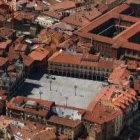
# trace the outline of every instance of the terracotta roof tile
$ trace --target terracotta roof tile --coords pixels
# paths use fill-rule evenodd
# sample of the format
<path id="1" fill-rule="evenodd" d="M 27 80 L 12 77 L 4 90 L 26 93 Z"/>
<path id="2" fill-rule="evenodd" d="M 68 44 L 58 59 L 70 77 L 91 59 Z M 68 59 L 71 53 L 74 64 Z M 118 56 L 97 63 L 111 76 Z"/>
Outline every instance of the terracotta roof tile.
<path id="1" fill-rule="evenodd" d="M 121 84 L 125 84 L 125 80 L 126 82 L 127 80 L 129 85 L 129 78 L 131 74 L 130 71 L 127 70 L 127 66 L 123 65 L 125 66 L 120 66 L 114 69 L 112 73 L 110 75 L 108 79 L 109 83 L 113 84 L 117 84 L 117 85 Z"/>
<path id="2" fill-rule="evenodd" d="M 19 43 L 15 45 L 15 51 L 18 51 L 25 52 L 27 48 L 27 44 L 23 44 Z"/>
<path id="3" fill-rule="evenodd" d="M 43 100 L 36 99 L 32 98 L 28 98 L 20 96 L 19 96 L 12 98 L 10 101 L 9 103 L 8 101 L 7 108 L 16 110 L 23 111 L 25 112 L 34 114 L 39 115 L 45 117 L 47 116 L 49 112 L 49 108 L 53 106 L 54 104 L 54 102 Z M 26 103 L 29 101 L 31 101 L 35 103 L 32 107 L 30 107 L 26 106 Z M 38 103 L 39 106 L 44 106 L 46 109 L 39 108 L 38 111 L 36 108 Z M 23 107 L 24 106 L 20 104 L 23 104 L 24 102 L 25 106 Z M 15 104 L 19 104 L 19 106 L 17 105 Z"/>
<path id="4" fill-rule="evenodd" d="M 63 118 L 55 116 L 51 116 L 49 120 L 47 121 L 54 123 L 61 125 L 62 125 L 74 128 L 82 123 L 81 122 L 80 120 L 72 120 L 67 118 Z"/>
<path id="5" fill-rule="evenodd" d="M 72 54 L 67 53 L 62 51 L 63 52 L 58 51 L 60 52 L 56 52 L 52 57 L 50 57 L 48 61 L 51 62 L 61 63 L 68 64 L 73 64 L 86 66 L 97 67 L 103 68 L 107 68 L 111 69 L 117 66 L 117 64 L 116 64 L 112 61 L 103 61 L 95 62 L 85 61 L 84 62 L 83 57 L 82 55 Z"/>
<path id="6" fill-rule="evenodd" d="M 9 59 L 8 58 L 0 57 L 0 67 L 4 66 L 5 64 L 9 62 Z"/>
<path id="7" fill-rule="evenodd" d="M 30 57 L 26 55 L 22 54 L 23 61 L 26 67 L 27 66 L 31 66 L 33 64 L 34 60 Z"/>
<path id="8" fill-rule="evenodd" d="M 0 42 L 0 49 L 4 50 L 4 49 L 8 48 L 7 47 L 11 42 L 11 40 L 7 40 L 4 42 Z"/>
<path id="9" fill-rule="evenodd" d="M 100 124 L 110 121 L 115 118 L 122 113 L 121 111 L 117 110 L 116 110 L 111 107 L 96 103 L 92 110 L 94 111 L 87 111 L 84 116 L 84 119 L 89 121 L 92 122 L 99 124 Z"/>
<path id="10" fill-rule="evenodd" d="M 51 11 L 64 9 L 65 10 L 75 8 L 75 3 L 72 1 L 66 0 L 68 1 L 62 1 L 64 2 L 57 3 L 53 5 L 50 5 L 49 10 Z"/>
<path id="11" fill-rule="evenodd" d="M 77 12 L 67 17 L 65 17 L 62 21 L 75 26 L 81 27 L 87 25 L 90 21 L 84 17 L 80 15 L 82 14 L 79 12 Z"/>
<path id="12" fill-rule="evenodd" d="M 126 100 L 124 101 L 129 103 L 128 107 L 129 106 L 131 101 L 133 101 L 133 103 L 136 99 L 137 94 L 135 90 L 129 87 L 124 87 L 119 85 L 119 86 L 114 85 L 110 85 L 110 86 L 103 87 L 101 90 L 93 100 L 90 104 L 88 108 L 88 110 L 92 110 L 96 104 L 96 102 L 101 100 L 102 101 L 107 101 L 111 103 L 110 106 L 112 103 L 112 106 L 117 107 L 119 108 L 120 106 L 124 108 L 122 109 L 126 109 L 126 105 L 125 107 L 124 104 L 119 101 Z"/>
<path id="13" fill-rule="evenodd" d="M 44 14 L 44 15 L 52 17 L 58 19 L 62 19 L 63 15 L 61 13 L 59 14 L 58 12 L 54 11 L 45 11 L 41 13 Z"/>
<path id="14" fill-rule="evenodd" d="M 46 49 L 42 48 L 38 48 L 34 50 L 28 55 L 28 56 L 32 58 L 33 60 L 37 61 L 41 61 L 45 59 L 48 55 L 49 53 Z"/>

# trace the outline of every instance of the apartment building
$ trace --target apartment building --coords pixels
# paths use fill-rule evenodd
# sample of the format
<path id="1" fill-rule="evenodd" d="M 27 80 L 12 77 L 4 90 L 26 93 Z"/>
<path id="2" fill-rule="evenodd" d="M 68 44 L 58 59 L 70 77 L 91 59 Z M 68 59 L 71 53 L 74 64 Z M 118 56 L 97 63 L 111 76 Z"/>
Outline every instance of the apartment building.
<path id="1" fill-rule="evenodd" d="M 48 70 L 50 74 L 53 74 L 66 76 L 82 78 L 89 79 L 103 80 L 107 78 L 116 66 L 120 64 L 121 62 L 116 61 L 104 60 L 99 60 L 98 56 L 87 55 L 83 55 L 77 54 L 67 53 L 61 50 L 57 52 L 54 55 L 49 58 L 48 63 Z"/>
<path id="2" fill-rule="evenodd" d="M 32 59 L 33 59 L 34 63 L 34 66 L 37 70 L 42 71 L 40 70 L 45 71 L 46 71 L 47 67 L 47 61 L 49 57 L 50 53 L 48 50 L 42 47 L 37 47 L 37 48 L 31 51 L 31 54 L 30 52 L 28 56 Z"/>
<path id="3" fill-rule="evenodd" d="M 56 133 L 60 135 L 64 135 L 67 139 L 73 140 L 78 139 L 79 136 L 83 133 L 84 133 L 83 129 L 82 118 L 85 112 L 85 110 L 71 107 L 65 106 L 64 106 L 57 105 L 52 107 L 52 111 L 54 115 L 53 115 L 49 118 L 47 122 L 49 122 L 47 123 L 56 127 Z"/>
<path id="4" fill-rule="evenodd" d="M 122 128 L 123 113 L 119 110 L 113 108 L 113 107 L 103 104 L 99 101 L 98 101 L 92 109 L 94 109 L 91 111 L 87 111 L 84 116 L 83 119 L 84 126 L 85 126 L 89 137 L 92 139 L 99 140 L 108 140 L 119 134 Z"/>
<path id="5" fill-rule="evenodd" d="M 16 139 L 19 140 L 23 140 L 27 139 L 34 140 L 40 139 L 41 140 L 56 140 L 55 129 L 56 128 L 46 125 L 48 126 L 38 123 L 36 123 L 27 121 L 23 121 L 18 119 L 14 119 L 6 116 L 1 116 L 0 119 L 0 131 L 1 133 L 0 138 L 2 138 L 8 140 Z"/>
<path id="6" fill-rule="evenodd" d="M 100 51 L 102 55 L 113 58 L 125 58 L 137 60 L 140 59 L 139 40 L 138 41 L 139 33 L 139 25 L 140 27 L 139 18 L 139 10 L 134 11 L 133 9 L 138 9 L 138 4 L 134 4 L 128 2 L 114 8 L 90 23 L 75 32 L 79 37 L 79 39 L 84 41 L 87 42 L 91 42 L 91 40 L 93 45 L 96 49 L 96 50 Z"/>
<path id="7" fill-rule="evenodd" d="M 79 120 L 72 120 L 68 118 L 63 118 L 55 116 L 51 116 L 49 120 L 48 119 L 48 124 L 52 125 L 56 127 L 56 133 L 65 135 L 68 139 L 73 140 L 77 139 L 79 136 L 82 130 L 82 122 Z"/>
<path id="8" fill-rule="evenodd" d="M 46 123 L 46 119 L 50 116 L 52 106 L 54 105 L 54 102 L 49 101 L 45 101 L 37 99 L 22 97 L 18 96 L 13 98 L 12 97 L 12 101 L 11 99 L 9 103 L 8 101 L 7 108 L 7 114 L 8 116 L 18 118 L 24 120 L 28 120 L 42 123 Z"/>

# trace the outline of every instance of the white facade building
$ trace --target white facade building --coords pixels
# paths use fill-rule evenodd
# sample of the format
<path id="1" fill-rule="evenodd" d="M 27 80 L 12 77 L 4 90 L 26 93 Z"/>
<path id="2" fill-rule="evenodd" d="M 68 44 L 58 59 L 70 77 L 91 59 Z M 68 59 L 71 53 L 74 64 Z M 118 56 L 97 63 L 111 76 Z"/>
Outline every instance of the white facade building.
<path id="1" fill-rule="evenodd" d="M 53 18 L 45 16 L 38 16 L 35 21 L 37 23 L 44 27 L 49 27 L 55 23 L 56 22 L 60 22 L 58 20 L 54 20 Z"/>

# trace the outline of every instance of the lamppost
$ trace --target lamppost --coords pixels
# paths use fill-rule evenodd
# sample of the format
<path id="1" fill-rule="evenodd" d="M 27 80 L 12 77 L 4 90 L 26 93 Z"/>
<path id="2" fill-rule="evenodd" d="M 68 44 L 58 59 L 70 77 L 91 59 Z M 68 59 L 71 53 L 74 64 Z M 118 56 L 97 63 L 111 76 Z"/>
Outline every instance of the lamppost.
<path id="1" fill-rule="evenodd" d="M 40 101 L 41 99 L 41 95 L 43 94 L 42 91 L 39 91 L 40 97 Z"/>
<path id="2" fill-rule="evenodd" d="M 67 103 L 68 97 L 64 97 L 66 98 L 66 105 L 67 107 Z"/>
<path id="3" fill-rule="evenodd" d="M 76 90 L 78 86 L 76 85 L 74 85 L 75 91 L 75 97 L 76 95 Z"/>
<path id="4" fill-rule="evenodd" d="M 50 90 L 51 92 L 51 88 L 52 80 L 48 81 L 50 82 Z"/>

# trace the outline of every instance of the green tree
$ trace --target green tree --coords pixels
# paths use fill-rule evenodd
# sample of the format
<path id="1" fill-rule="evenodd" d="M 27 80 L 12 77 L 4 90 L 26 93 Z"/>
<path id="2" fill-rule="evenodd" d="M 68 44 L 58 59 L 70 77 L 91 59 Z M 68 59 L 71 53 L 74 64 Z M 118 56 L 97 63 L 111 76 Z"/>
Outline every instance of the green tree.
<path id="1" fill-rule="evenodd" d="M 94 47 L 91 47 L 90 51 L 89 52 L 90 54 L 94 54 L 97 53 L 97 52 Z"/>

